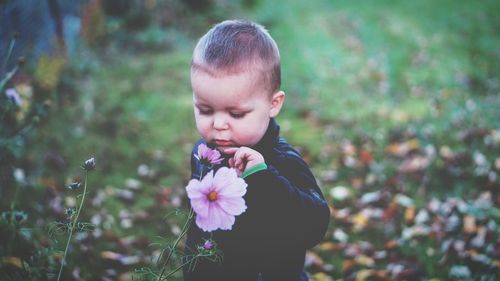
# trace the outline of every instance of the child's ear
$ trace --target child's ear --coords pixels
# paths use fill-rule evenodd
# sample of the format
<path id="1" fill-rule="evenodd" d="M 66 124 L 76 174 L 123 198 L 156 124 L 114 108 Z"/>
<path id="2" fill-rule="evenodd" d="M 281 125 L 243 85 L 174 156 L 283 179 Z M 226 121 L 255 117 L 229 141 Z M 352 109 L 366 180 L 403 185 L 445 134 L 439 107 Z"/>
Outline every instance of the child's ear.
<path id="1" fill-rule="evenodd" d="M 270 115 L 271 118 L 276 117 L 279 113 L 284 103 L 285 98 L 285 94 L 283 91 L 279 91 L 273 94 L 271 102 Z"/>

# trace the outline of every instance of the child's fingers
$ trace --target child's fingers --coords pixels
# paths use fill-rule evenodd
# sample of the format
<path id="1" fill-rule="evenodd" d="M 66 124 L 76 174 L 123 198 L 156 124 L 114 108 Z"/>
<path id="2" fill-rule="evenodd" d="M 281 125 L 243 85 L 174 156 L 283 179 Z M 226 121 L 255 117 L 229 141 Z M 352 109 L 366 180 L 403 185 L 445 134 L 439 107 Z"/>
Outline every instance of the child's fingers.
<path id="1" fill-rule="evenodd" d="M 230 158 L 228 161 L 229 167 L 234 168 L 236 168 L 235 164 L 235 160 L 234 158 Z"/>
<path id="2" fill-rule="evenodd" d="M 243 171 L 245 170 L 245 164 L 241 163 L 240 163 L 237 168 L 238 170 Z"/>
<path id="3" fill-rule="evenodd" d="M 241 163 L 243 164 L 243 170 L 258 164 L 260 163 L 264 163 L 264 159 L 262 155 L 257 151 L 247 147 L 241 147 L 234 155 L 235 160 L 235 164 L 238 165 Z"/>
<path id="4" fill-rule="evenodd" d="M 246 163 L 248 155 L 248 152 L 245 147 L 240 147 L 234 154 L 233 158 L 235 159 L 235 165 L 238 166 L 244 165 L 244 163 Z"/>

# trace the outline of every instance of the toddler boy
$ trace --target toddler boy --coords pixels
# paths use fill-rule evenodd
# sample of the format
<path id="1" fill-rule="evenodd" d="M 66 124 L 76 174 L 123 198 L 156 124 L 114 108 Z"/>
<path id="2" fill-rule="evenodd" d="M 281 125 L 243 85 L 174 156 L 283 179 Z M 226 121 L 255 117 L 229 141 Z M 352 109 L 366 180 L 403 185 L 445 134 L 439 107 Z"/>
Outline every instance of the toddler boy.
<path id="1" fill-rule="evenodd" d="M 194 50 L 191 68 L 191 80 L 196 127 L 202 138 L 193 148 L 194 153 L 202 143 L 217 149 L 226 157 L 226 161 L 213 169 L 224 165 L 237 169 L 248 185 L 244 198 L 248 209 L 237 218 L 231 230 L 220 230 L 209 233 L 204 232 L 193 223 L 189 229 L 186 247 L 188 251 L 211 237 L 223 252 L 223 261 L 219 263 L 201 258 L 192 271 L 184 267 L 184 277 L 185 281 L 206 280 L 222 280 L 241 281 L 248 280 L 291 281 L 308 280 L 303 270 L 306 249 L 311 248 L 323 239 L 329 220 L 329 208 L 308 166 L 297 152 L 279 134 L 279 127 L 274 119 L 282 108 L 286 94 L 280 90 L 281 80 L 279 50 L 274 40 L 262 26 L 249 21 L 229 20 L 217 24 L 200 39 Z M 198 158 L 192 156 L 192 178 L 198 178 L 201 172 Z"/>

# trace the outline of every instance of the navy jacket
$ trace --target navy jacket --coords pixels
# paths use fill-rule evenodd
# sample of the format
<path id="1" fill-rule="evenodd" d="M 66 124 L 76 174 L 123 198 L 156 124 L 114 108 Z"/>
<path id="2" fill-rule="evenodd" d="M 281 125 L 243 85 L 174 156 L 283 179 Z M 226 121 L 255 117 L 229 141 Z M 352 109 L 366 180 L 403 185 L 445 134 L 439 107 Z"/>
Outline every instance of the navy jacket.
<path id="1" fill-rule="evenodd" d="M 237 218 L 231 231 L 218 230 L 211 233 L 204 232 L 198 228 L 194 222 L 190 227 L 186 243 L 186 250 L 193 249 L 211 236 L 223 253 L 223 263 L 218 263 L 201 259 L 192 271 L 184 267 L 184 280 L 189 281 L 222 281 L 226 280 L 235 281 L 293 281 L 306 280 L 303 270 L 306 249 L 311 248 L 322 240 L 327 228 L 330 216 L 329 209 L 312 173 L 297 151 L 292 148 L 279 134 L 279 127 L 272 118 L 267 130 L 261 141 L 253 148 L 262 154 L 268 167 L 246 177 L 247 191 L 244 197 L 248 209 Z M 192 178 L 199 178 L 203 167 L 193 155 L 191 161 L 192 171 Z M 193 154 L 197 151 L 197 146 L 205 141 L 201 140 L 193 149 Z M 221 166 L 227 165 L 227 160 Z"/>

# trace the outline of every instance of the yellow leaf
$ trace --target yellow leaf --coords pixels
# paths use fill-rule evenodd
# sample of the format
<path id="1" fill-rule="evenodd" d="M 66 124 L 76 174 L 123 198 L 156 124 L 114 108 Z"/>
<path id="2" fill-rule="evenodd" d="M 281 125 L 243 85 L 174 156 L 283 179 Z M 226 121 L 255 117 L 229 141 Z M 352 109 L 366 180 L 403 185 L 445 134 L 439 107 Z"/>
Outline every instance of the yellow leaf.
<path id="1" fill-rule="evenodd" d="M 0 264 L 9 264 L 22 269 L 23 268 L 22 264 L 22 260 L 20 258 L 11 256 L 5 256 L 7 257 L 2 257 L 0 261 Z"/>
<path id="2" fill-rule="evenodd" d="M 387 153 L 393 155 L 402 157 L 406 155 L 411 151 L 419 148 L 420 146 L 418 139 L 414 138 L 405 142 L 399 143 L 395 143 L 391 144 L 385 149 Z"/>
<path id="3" fill-rule="evenodd" d="M 343 249 L 343 246 L 337 243 L 335 243 L 327 241 L 328 242 L 324 242 L 317 246 L 320 251 L 337 251 Z"/>
<path id="4" fill-rule="evenodd" d="M 477 230 L 476 222 L 474 217 L 469 215 L 465 215 L 463 219 L 463 224 L 464 232 L 468 234 L 471 234 L 476 232 Z"/>
<path id="5" fill-rule="evenodd" d="M 411 207 L 406 208 L 404 216 L 405 220 L 406 223 L 410 223 L 414 220 L 416 211 L 415 207 L 411 206 Z"/>
<path id="6" fill-rule="evenodd" d="M 326 274 L 322 272 L 320 272 L 315 274 L 314 274 L 311 276 L 313 281 L 333 281 L 332 277 L 331 277 Z"/>
<path id="7" fill-rule="evenodd" d="M 368 270 L 364 269 L 366 270 L 361 270 L 357 272 L 355 280 L 358 281 L 363 281 L 367 279 L 367 278 L 371 276 L 372 270 Z"/>
<path id="8" fill-rule="evenodd" d="M 59 81 L 60 74 L 64 65 L 66 61 L 64 57 L 60 56 L 56 56 L 52 57 L 43 55 L 45 56 L 41 56 L 36 67 L 35 74 L 36 79 L 44 89 L 50 90 L 55 88 Z"/>
<path id="9" fill-rule="evenodd" d="M 16 84 L 15 88 L 20 97 L 21 97 L 22 103 L 19 110 L 16 114 L 16 118 L 19 122 L 23 121 L 29 110 L 32 102 L 33 92 L 33 87 L 29 84 L 25 83 L 21 83 L 17 85 Z"/>
<path id="10" fill-rule="evenodd" d="M 370 267 L 374 266 L 375 263 L 373 258 L 370 257 L 365 255 L 360 255 L 356 257 L 355 260 L 359 265 L 361 265 L 365 266 Z"/>
<path id="11" fill-rule="evenodd" d="M 357 213 L 359 214 L 354 215 L 352 219 L 352 223 L 354 224 L 354 230 L 358 230 L 358 231 L 362 229 L 366 226 L 368 222 L 368 217 L 362 212 Z"/>

